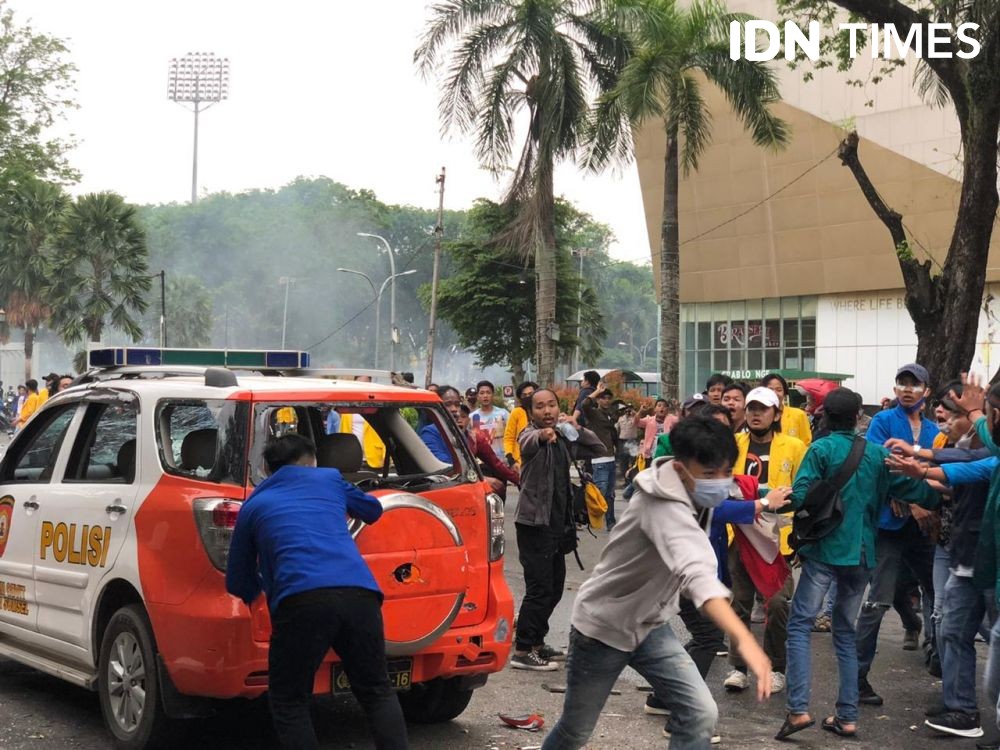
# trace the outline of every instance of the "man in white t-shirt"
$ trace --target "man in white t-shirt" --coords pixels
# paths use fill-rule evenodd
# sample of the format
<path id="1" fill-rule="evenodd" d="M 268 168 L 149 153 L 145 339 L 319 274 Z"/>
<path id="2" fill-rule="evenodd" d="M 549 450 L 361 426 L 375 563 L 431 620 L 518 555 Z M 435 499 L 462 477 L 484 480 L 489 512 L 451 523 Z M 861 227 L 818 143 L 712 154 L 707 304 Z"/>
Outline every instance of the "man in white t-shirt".
<path id="1" fill-rule="evenodd" d="M 503 438 L 505 427 L 510 415 L 506 409 L 493 405 L 493 398 L 495 389 L 493 384 L 489 381 L 484 380 L 477 383 L 476 387 L 479 406 L 470 414 L 474 428 L 486 432 L 493 448 L 498 457 L 503 458 L 504 454 L 503 445 Z"/>

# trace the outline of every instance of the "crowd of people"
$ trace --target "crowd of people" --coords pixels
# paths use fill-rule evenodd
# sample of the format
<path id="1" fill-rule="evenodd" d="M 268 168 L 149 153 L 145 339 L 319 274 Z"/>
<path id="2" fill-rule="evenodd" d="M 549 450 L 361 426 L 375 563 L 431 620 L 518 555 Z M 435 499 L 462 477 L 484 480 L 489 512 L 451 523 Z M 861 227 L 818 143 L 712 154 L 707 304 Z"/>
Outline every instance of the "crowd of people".
<path id="1" fill-rule="evenodd" d="M 519 615 L 514 667 L 550 671 L 566 658 L 567 684 L 564 714 L 545 742 L 545 749 L 581 747 L 587 741 L 614 680 L 630 664 L 653 685 L 644 710 L 666 716 L 673 747 L 702 747 L 722 741 L 715 729 L 717 708 L 704 683 L 715 656 L 728 650 L 730 669 L 722 681 L 727 692 L 745 691 L 755 677 L 758 696 L 786 692 L 787 716 L 774 737 L 780 741 L 817 724 L 810 707 L 812 631 L 831 631 L 840 682 L 835 710 L 820 721 L 822 728 L 846 738 L 858 734 L 859 704 L 882 706 L 876 661 L 881 621 L 890 607 L 898 610 L 905 629 L 904 649 L 923 648 L 926 669 L 942 679 L 940 699 L 926 707 L 925 726 L 942 735 L 976 738 L 984 736 L 976 694 L 976 638 L 985 636 L 992 646 L 985 686 L 994 705 L 1000 688 L 1000 642 L 995 593 L 1000 567 L 995 516 L 1000 496 L 1000 384 L 986 392 L 973 378 L 944 383 L 932 391 L 930 373 L 916 362 L 898 368 L 891 398 L 884 399 L 873 415 L 867 413 L 858 394 L 833 384 L 808 392 L 805 410 L 787 405 L 788 383 L 772 373 L 753 387 L 716 374 L 679 408 L 662 398 L 650 409 L 607 414 L 613 426 L 612 449 L 631 467 L 630 452 L 650 463 L 626 487 L 627 511 L 608 518 L 611 535 L 594 572 L 575 598 L 568 656 L 545 643 L 548 616 L 560 598 L 565 568 L 558 554 L 572 461 L 591 456 L 603 445 L 595 431 L 579 424 L 587 409 L 560 416 L 553 392 L 538 388 L 524 406 L 530 422 L 520 439 L 523 477 L 543 445 L 546 484 L 521 495 L 515 522 L 527 589 Z M 586 383 L 581 400 L 612 401 L 600 379 Z M 749 633 L 755 600 L 763 607 L 762 649 Z M 682 648 L 668 622 L 672 615 L 680 615 L 691 637 Z M 542 559 L 533 556 L 542 546 L 539 526 L 549 528 Z M 977 747 L 996 748 L 992 739 Z"/>
<path id="2" fill-rule="evenodd" d="M 72 375 L 60 375 L 52 372 L 45 376 L 41 389 L 37 380 L 28 378 L 25 383 L 15 386 L 9 385 L 3 399 L 3 407 L 9 435 L 15 435 L 30 418 L 49 398 L 70 385 L 74 379 Z M 3 393 L 3 384 L 0 382 L 0 393 Z"/>
<path id="3" fill-rule="evenodd" d="M 466 390 L 446 385 L 433 386 L 493 491 L 504 497 L 508 484 L 520 489 L 513 515 L 524 590 L 514 626 L 512 668 L 545 673 L 565 666 L 564 710 L 544 741 L 543 750 L 584 747 L 623 668 L 631 665 L 652 686 L 643 711 L 665 717 L 664 732 L 673 748 L 704 748 L 720 742 L 719 709 L 706 682 L 715 658 L 729 658 L 722 684 L 727 693 L 753 689 L 760 700 L 784 692 L 787 712 L 774 737 L 782 741 L 816 725 L 842 738 L 859 735 L 860 705 L 883 705 L 877 656 L 881 623 L 890 608 L 897 610 L 905 628 L 904 649 L 923 649 L 926 669 L 942 679 L 940 699 L 926 708 L 926 726 L 942 735 L 981 738 L 984 733 L 977 698 L 977 636 L 990 643 L 983 683 L 992 705 L 1000 693 L 1000 638 L 996 594 L 1000 573 L 1000 384 L 986 389 L 973 377 L 937 385 L 923 366 L 911 362 L 898 368 L 889 397 L 869 415 L 857 393 L 832 383 L 807 391 L 804 410 L 788 404 L 789 384 L 776 372 L 751 385 L 713 374 L 702 391 L 677 404 L 664 399 L 636 410 L 618 399 L 596 371 L 587 371 L 576 402 L 564 409 L 555 391 L 528 380 L 515 387 L 515 408 L 500 407 L 493 384 L 485 380 Z M 272 708 L 279 735 L 293 746 L 316 746 L 307 715 L 311 673 L 331 644 L 345 659 L 379 747 L 406 747 L 406 730 L 386 677 L 378 590 L 344 525 L 331 524 L 328 560 L 302 558 L 295 534 L 266 530 L 284 528 L 290 496 L 309 495 L 374 523 L 381 512 L 376 500 L 335 476 L 318 473 L 314 445 L 291 431 L 276 436 L 264 452 L 270 476 L 254 493 L 253 513 L 240 513 L 227 578 L 228 590 L 248 603 L 264 588 L 272 614 Z M 550 619 L 565 590 L 566 556 L 578 546 L 577 482 L 596 485 L 607 504 L 604 521 L 608 534 L 598 562 L 575 596 L 567 651 L 549 642 Z M 834 710 L 820 719 L 811 706 L 813 631 L 831 631 L 839 684 Z M 381 465 L 386 448 L 366 420 L 331 410 L 326 431 L 356 434 L 368 466 Z M 416 429 L 429 450 L 443 462 L 455 460 L 444 424 L 417 416 Z M 42 392 L 29 380 L 18 413 L 19 424 L 68 381 L 51 373 Z M 307 572 L 308 581 L 289 585 L 277 560 L 283 555 Z M 689 636 L 684 643 L 670 623 L 678 615 Z M 760 609 L 761 642 L 750 632 Z M 619 478 L 626 503 L 614 509 Z M 976 747 L 997 748 L 996 740 L 985 740 Z"/>

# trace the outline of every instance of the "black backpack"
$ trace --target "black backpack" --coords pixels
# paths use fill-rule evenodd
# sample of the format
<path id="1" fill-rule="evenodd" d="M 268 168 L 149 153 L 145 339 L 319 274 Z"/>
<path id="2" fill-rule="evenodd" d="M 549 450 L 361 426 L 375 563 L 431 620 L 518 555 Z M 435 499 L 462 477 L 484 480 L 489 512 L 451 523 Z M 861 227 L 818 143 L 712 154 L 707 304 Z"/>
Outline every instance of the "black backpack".
<path id="1" fill-rule="evenodd" d="M 817 541 L 827 536 L 840 526 L 843 520 L 843 504 L 841 496 L 841 490 L 856 472 L 864 454 L 866 443 L 865 438 L 856 436 L 846 460 L 831 479 L 824 478 L 814 481 L 808 489 L 802 506 L 794 513 L 792 531 L 789 541 L 790 546 L 796 550 L 803 545 Z"/>

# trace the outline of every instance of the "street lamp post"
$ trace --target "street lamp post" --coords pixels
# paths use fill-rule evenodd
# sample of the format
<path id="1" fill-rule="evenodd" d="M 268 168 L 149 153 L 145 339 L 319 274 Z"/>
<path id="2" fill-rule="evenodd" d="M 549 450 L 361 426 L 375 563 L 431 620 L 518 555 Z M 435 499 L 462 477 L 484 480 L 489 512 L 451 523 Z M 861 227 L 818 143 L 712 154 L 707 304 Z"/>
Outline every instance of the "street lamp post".
<path id="1" fill-rule="evenodd" d="M 416 273 L 415 269 L 408 270 L 398 273 L 394 273 L 387 277 L 377 289 L 373 281 L 366 273 L 352 269 L 342 268 L 337 268 L 337 271 L 360 276 L 366 279 L 373 290 L 376 310 L 374 368 L 378 369 L 380 344 L 379 343 L 380 335 L 380 306 L 381 297 L 387 285 L 392 284 L 394 288 L 396 278 L 402 276 L 410 275 Z M 391 312 L 390 326 L 394 328 L 394 308 Z M 390 367 L 391 370 L 394 363 Z"/>
<path id="2" fill-rule="evenodd" d="M 281 344 L 281 348 L 285 350 L 286 340 L 286 331 L 289 291 L 291 285 L 295 283 L 296 278 L 283 276 L 279 278 L 279 284 L 284 284 L 285 288 L 284 303 Z"/>
<path id="3" fill-rule="evenodd" d="M 396 298 L 395 279 L 397 275 L 405 275 L 396 273 L 394 259 L 394 252 L 386 239 L 379 235 L 369 233 L 357 232 L 358 236 L 376 239 L 382 242 L 389 257 L 390 265 L 390 278 L 392 281 L 390 292 L 390 371 L 395 371 L 395 349 L 398 337 L 395 322 L 395 302 Z M 381 334 L 377 327 L 376 335 Z"/>
<path id="4" fill-rule="evenodd" d="M 635 350 L 636 354 L 640 356 L 639 366 L 641 367 L 645 362 L 648 346 L 655 341 L 657 341 L 657 337 L 655 336 L 649 339 L 641 348 L 636 345 L 623 341 L 618 341 L 618 346 L 625 347 L 630 347 Z"/>
<path id="5" fill-rule="evenodd" d="M 176 103 L 191 103 L 194 116 L 194 128 L 192 174 L 191 203 L 197 202 L 197 177 L 198 155 L 199 113 L 207 108 L 228 98 L 229 78 L 229 58 L 219 58 L 213 53 L 187 53 L 181 58 L 170 59 L 168 74 L 168 98 Z"/>

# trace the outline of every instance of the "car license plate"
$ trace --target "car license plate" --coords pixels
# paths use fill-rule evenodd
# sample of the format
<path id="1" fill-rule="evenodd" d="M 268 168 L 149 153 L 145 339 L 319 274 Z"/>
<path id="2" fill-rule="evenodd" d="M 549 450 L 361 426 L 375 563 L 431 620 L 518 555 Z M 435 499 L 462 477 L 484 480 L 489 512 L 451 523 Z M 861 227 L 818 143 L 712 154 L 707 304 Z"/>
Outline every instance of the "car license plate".
<path id="1" fill-rule="evenodd" d="M 411 686 L 412 676 L 412 659 L 408 658 L 387 660 L 387 671 L 390 683 L 393 688 L 399 690 L 405 690 Z M 341 663 L 334 663 L 333 668 L 333 693 L 337 694 L 349 692 L 351 688 L 346 671 Z"/>

